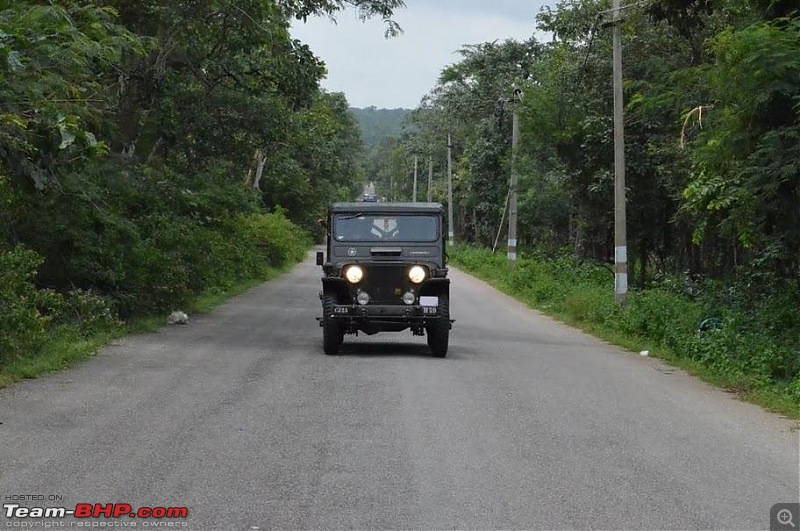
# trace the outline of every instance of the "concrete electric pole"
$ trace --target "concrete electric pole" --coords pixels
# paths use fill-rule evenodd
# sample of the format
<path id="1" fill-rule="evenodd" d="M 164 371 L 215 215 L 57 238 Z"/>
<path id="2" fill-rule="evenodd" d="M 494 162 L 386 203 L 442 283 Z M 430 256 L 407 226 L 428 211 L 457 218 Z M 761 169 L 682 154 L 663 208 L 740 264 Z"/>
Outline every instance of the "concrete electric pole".
<path id="1" fill-rule="evenodd" d="M 412 202 L 415 203 L 417 202 L 417 193 L 418 171 L 418 157 L 416 154 L 414 157 L 414 169 L 413 192 L 413 197 Z"/>
<path id="2" fill-rule="evenodd" d="M 432 187 L 433 175 L 432 156 L 429 156 L 428 163 L 428 181 L 427 198 L 427 202 L 432 202 Z"/>
<path id="3" fill-rule="evenodd" d="M 510 264 L 516 263 L 517 257 L 517 197 L 518 175 L 518 156 L 519 138 L 520 134 L 519 129 L 519 99 L 520 93 L 518 89 L 515 89 L 512 105 L 512 156 L 511 171 L 509 191 L 509 224 L 507 250 L 507 259 Z"/>
<path id="4" fill-rule="evenodd" d="M 448 132 L 447 147 L 448 182 L 448 245 L 453 248 L 454 242 L 453 208 L 452 157 L 451 134 Z"/>
<path id="5" fill-rule="evenodd" d="M 613 0 L 612 18 L 613 22 L 613 61 L 614 129 L 615 205 L 615 302 L 620 305 L 625 303 L 628 287 L 627 247 L 626 236 L 626 200 L 625 177 L 624 133 L 623 112 L 622 60 L 620 0 Z"/>

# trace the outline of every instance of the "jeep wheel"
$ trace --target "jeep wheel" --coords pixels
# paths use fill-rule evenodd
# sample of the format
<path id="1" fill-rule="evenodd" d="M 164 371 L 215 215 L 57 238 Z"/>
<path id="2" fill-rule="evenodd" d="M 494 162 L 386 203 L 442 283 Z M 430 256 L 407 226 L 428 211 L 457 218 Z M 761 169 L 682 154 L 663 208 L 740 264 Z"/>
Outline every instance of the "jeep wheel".
<path id="1" fill-rule="evenodd" d="M 426 329 L 427 335 L 427 342 L 434 356 L 444 358 L 447 353 L 449 342 L 450 319 L 449 318 L 449 294 L 444 294 L 439 296 L 439 315 L 435 322 L 428 325 Z"/>
<path id="2" fill-rule="evenodd" d="M 326 355 L 334 355 L 338 354 L 340 346 L 343 340 L 344 332 L 342 325 L 336 322 L 333 317 L 334 307 L 338 300 L 333 295 L 325 294 L 322 301 L 323 311 L 322 325 L 323 331 L 323 348 Z"/>

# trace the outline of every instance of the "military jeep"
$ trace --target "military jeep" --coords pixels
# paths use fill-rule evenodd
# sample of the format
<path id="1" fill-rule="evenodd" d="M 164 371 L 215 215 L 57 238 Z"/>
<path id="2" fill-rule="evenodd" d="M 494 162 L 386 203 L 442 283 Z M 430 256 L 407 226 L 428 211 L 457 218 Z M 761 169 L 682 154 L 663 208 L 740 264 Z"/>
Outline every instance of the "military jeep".
<path id="1" fill-rule="evenodd" d="M 449 333 L 452 323 L 449 312 L 449 281 L 445 264 L 445 248 L 443 206 L 437 203 L 358 203 L 335 203 L 329 207 L 327 219 L 320 221 L 327 231 L 327 250 L 317 253 L 317 264 L 323 267 L 321 299 L 323 315 L 318 319 L 323 330 L 323 349 L 328 356 L 337 354 L 346 334 L 396 332 L 410 329 L 414 336 L 425 336 L 434 356 L 445 357 L 448 349 Z"/>

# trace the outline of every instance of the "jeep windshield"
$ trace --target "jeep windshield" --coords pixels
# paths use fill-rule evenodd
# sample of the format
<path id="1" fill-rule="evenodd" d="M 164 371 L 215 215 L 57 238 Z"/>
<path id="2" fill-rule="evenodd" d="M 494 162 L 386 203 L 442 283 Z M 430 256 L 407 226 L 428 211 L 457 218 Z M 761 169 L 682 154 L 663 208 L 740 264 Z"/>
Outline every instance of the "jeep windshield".
<path id="1" fill-rule="evenodd" d="M 335 216 L 333 234 L 336 241 L 393 242 L 432 242 L 439 239 L 438 220 L 436 216 L 431 215 L 367 214 L 357 214 L 342 214 Z"/>

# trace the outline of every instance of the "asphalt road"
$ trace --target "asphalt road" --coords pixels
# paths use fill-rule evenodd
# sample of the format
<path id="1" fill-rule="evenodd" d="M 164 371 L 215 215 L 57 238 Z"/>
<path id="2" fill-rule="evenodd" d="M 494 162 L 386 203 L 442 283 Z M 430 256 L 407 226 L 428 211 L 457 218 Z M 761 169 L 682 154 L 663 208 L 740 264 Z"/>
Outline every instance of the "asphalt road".
<path id="1" fill-rule="evenodd" d="M 407 332 L 346 339 L 341 357 L 322 354 L 318 296 L 320 271 L 310 259 L 290 272 L 183 326 L 166 327 L 158 333 L 130 337 L 76 368 L 0 391 L 0 494 L 6 503 L 36 494 L 46 501 L 17 501 L 22 507 L 106 503 L 188 508 L 188 519 L 172 522 L 186 529 L 443 529 L 601 528 L 606 529 L 767 529 L 773 503 L 798 501 L 800 440 L 792 424 L 650 359 L 624 352 L 535 313 L 463 273 L 451 270 L 453 331 L 447 359 L 429 358 L 425 341 Z M 0 529 L 27 524 L 46 521 L 0 517 Z M 122 518 L 116 527 L 155 522 Z"/>

